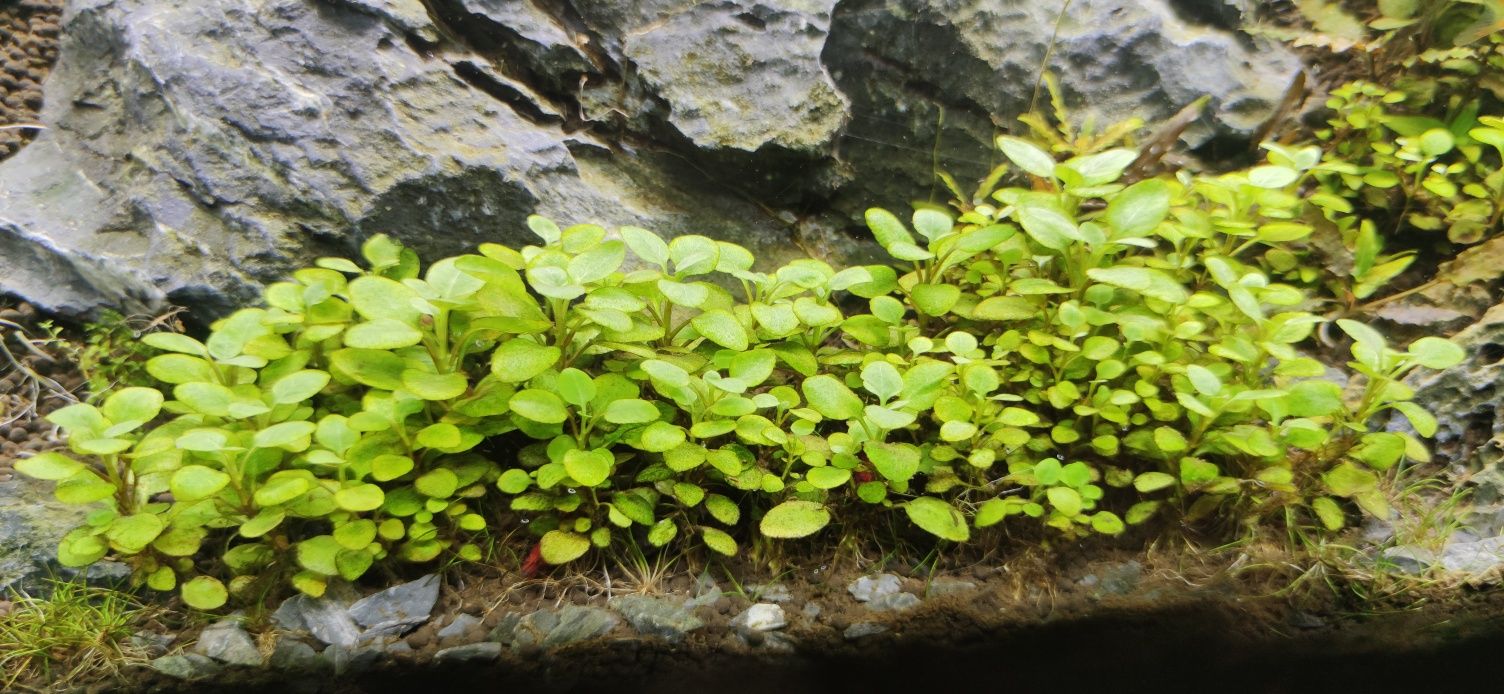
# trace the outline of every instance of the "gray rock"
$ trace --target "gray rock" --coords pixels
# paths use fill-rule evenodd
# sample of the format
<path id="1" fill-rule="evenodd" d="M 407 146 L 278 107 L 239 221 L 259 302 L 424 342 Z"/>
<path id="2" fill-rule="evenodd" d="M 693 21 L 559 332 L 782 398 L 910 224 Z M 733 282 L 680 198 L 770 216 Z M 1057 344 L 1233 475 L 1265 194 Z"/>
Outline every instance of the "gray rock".
<path id="1" fill-rule="evenodd" d="M 315 599 L 299 594 L 283 602 L 272 615 L 273 623 L 285 631 L 306 632 L 324 644 L 351 647 L 359 641 L 362 635 L 361 630 L 347 611 L 346 606 L 328 598 Z"/>
<path id="2" fill-rule="evenodd" d="M 1380 555 L 1380 563 L 1396 573 L 1419 574 L 1429 570 L 1438 564 L 1440 560 L 1436 553 L 1426 548 L 1415 546 L 1398 546 L 1385 549 Z"/>
<path id="3" fill-rule="evenodd" d="M 785 613 L 780 605 L 768 603 L 759 603 L 751 606 L 732 619 L 731 626 L 736 629 L 767 632 L 780 629 L 787 625 Z"/>
<path id="4" fill-rule="evenodd" d="M 313 647 L 306 643 L 292 638 L 279 638 L 271 655 L 267 661 L 267 666 L 275 670 L 291 672 L 314 672 L 329 664 L 327 660 L 321 659 Z"/>
<path id="5" fill-rule="evenodd" d="M 793 599 L 792 593 L 786 585 L 780 584 L 770 584 L 766 585 L 754 584 L 748 586 L 748 593 L 758 600 L 780 603 L 786 603 Z"/>
<path id="6" fill-rule="evenodd" d="M 557 610 L 542 610 L 524 615 L 513 613 L 505 614 L 489 635 L 488 639 L 519 652 L 533 649 L 548 649 L 605 635 L 619 623 L 618 618 L 609 611 L 598 608 L 569 605 Z"/>
<path id="7" fill-rule="evenodd" d="M 152 669 L 172 677 L 191 681 L 203 679 L 220 673 L 224 667 L 219 662 L 205 656 L 192 653 L 164 656 L 151 661 Z"/>
<path id="8" fill-rule="evenodd" d="M 83 524 L 83 519 L 92 508 L 57 502 L 52 495 L 53 484 L 18 475 L 9 480 L 0 481 L 0 595 L 7 595 L 14 591 L 36 597 L 51 595 L 51 580 L 82 580 L 90 585 L 120 587 L 129 580 L 130 568 L 117 562 L 103 561 L 81 570 L 61 566 L 56 557 L 58 542 L 73 528 Z M 0 275 L 7 261 L 0 257 Z M 0 249 L 5 248 L 4 237 L 0 233 Z"/>
<path id="9" fill-rule="evenodd" d="M 550 3 L 525 0 L 444 0 L 441 33 L 420 0 L 117 0 L 79 3 L 64 14 L 60 57 L 45 86 L 42 135 L 0 166 L 0 290 L 17 293 L 48 309 L 81 312 L 106 303 L 135 312 L 171 301 L 193 304 L 203 317 L 243 304 L 262 286 L 319 255 L 350 254 L 372 233 L 393 232 L 430 260 L 487 242 L 530 243 L 523 219 L 534 211 L 567 221 L 640 225 L 671 235 L 703 231 L 747 245 L 765 266 L 813 252 L 836 262 L 861 261 L 873 246 L 847 234 L 869 204 L 899 205 L 931 187 L 935 162 L 961 180 L 980 178 L 993 162 L 992 137 L 1028 107 L 1045 53 L 1081 117 L 1161 119 L 1206 92 L 1214 98 L 1210 114 L 1186 134 L 1193 145 L 1219 134 L 1247 135 L 1274 110 L 1299 63 L 1292 53 L 1182 11 L 1184 0 L 1076 0 L 1057 28 L 1058 8 L 1048 3 L 923 0 L 720 0 L 716 2 Z"/>
<path id="10" fill-rule="evenodd" d="M 1135 560 L 1113 564 L 1101 568 L 1095 573 L 1089 574 L 1078 580 L 1078 584 L 1089 589 L 1094 597 L 1122 596 L 1132 592 L 1138 585 L 1142 577 L 1142 565 Z"/>
<path id="11" fill-rule="evenodd" d="M 693 614 L 692 608 L 673 598 L 632 594 L 610 598 L 609 606 L 620 614 L 642 635 L 661 638 L 676 642 L 681 640 L 689 633 L 704 626 L 703 622 Z"/>
<path id="12" fill-rule="evenodd" d="M 1492 572 L 1504 565 L 1504 537 L 1494 537 L 1471 542 L 1459 542 L 1448 544 L 1443 551 L 1440 560 L 1442 566 L 1448 571 L 1478 576 Z"/>
<path id="13" fill-rule="evenodd" d="M 383 646 L 367 645 L 356 647 L 349 647 L 338 645 L 331 645 L 322 652 L 321 656 L 329 665 L 336 676 L 357 674 L 369 671 L 382 662 L 387 656 Z"/>
<path id="14" fill-rule="evenodd" d="M 142 653 L 149 658 L 161 657 L 167 653 L 176 638 L 176 634 L 164 634 L 146 630 L 135 632 L 128 640 L 128 644 Z"/>
<path id="15" fill-rule="evenodd" d="M 437 575 L 431 575 L 381 591 L 357 601 L 349 607 L 348 612 L 355 622 L 372 630 L 379 629 L 388 633 L 403 633 L 423 624 L 429 620 L 439 592 L 439 580 Z"/>
<path id="16" fill-rule="evenodd" d="M 696 577 L 694 590 L 696 595 L 685 602 L 690 609 L 701 606 L 712 605 L 722 597 L 723 593 L 716 581 L 706 571 Z"/>
<path id="17" fill-rule="evenodd" d="M 801 610 L 801 613 L 807 618 L 812 620 L 816 618 L 822 613 L 822 609 L 821 605 L 814 601 L 810 601 L 805 604 Z"/>
<path id="18" fill-rule="evenodd" d="M 1504 458 L 1504 390 L 1496 386 L 1504 377 L 1504 303 L 1487 310 L 1481 319 L 1451 337 L 1452 341 L 1462 347 L 1468 356 L 1464 362 L 1452 368 L 1439 371 L 1418 368 L 1406 381 L 1415 391 L 1414 402 L 1437 417 L 1438 429 L 1432 443 L 1435 455 L 1480 471 L 1474 478 L 1479 487 L 1474 497 L 1474 503 L 1491 504 L 1504 500 L 1504 477 L 1499 474 Z"/>
<path id="19" fill-rule="evenodd" d="M 901 580 L 896 575 L 884 573 L 873 576 L 864 576 L 857 579 L 848 585 L 847 589 L 854 598 L 862 602 L 869 602 L 881 597 L 899 592 L 901 588 Z"/>
<path id="20" fill-rule="evenodd" d="M 212 625 L 202 631 L 194 648 L 194 652 L 228 664 L 252 666 L 260 665 L 263 659 L 252 637 L 240 627 L 238 620 L 223 620 Z"/>
<path id="21" fill-rule="evenodd" d="M 445 641 L 464 638 L 468 633 L 482 625 L 482 620 L 472 615 L 462 613 L 453 618 L 450 622 L 435 634 L 440 641 Z"/>
<path id="22" fill-rule="evenodd" d="M 931 597 L 939 597 L 947 595 L 970 592 L 976 590 L 977 586 L 974 582 L 952 577 L 938 577 L 931 581 L 927 588 L 927 594 Z"/>
<path id="23" fill-rule="evenodd" d="M 481 642 L 451 647 L 437 652 L 434 656 L 435 663 L 442 664 L 480 662 L 488 662 L 498 660 L 502 652 L 501 644 L 493 642 Z"/>
<path id="24" fill-rule="evenodd" d="M 850 625 L 843 632 L 843 637 L 847 640 L 855 640 L 888 632 L 888 628 L 884 625 L 872 622 L 858 622 Z"/>
<path id="25" fill-rule="evenodd" d="M 901 592 L 882 595 L 867 602 L 865 606 L 874 611 L 898 611 L 912 608 L 920 604 L 921 600 L 918 596 L 907 592 Z"/>

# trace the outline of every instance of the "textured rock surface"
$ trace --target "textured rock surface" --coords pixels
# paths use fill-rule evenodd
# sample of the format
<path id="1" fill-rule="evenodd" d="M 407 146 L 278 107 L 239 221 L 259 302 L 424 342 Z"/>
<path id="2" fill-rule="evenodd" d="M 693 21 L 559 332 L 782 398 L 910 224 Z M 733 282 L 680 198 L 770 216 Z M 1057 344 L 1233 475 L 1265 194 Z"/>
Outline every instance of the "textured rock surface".
<path id="1" fill-rule="evenodd" d="M 370 233 L 402 236 L 430 259 L 487 241 L 526 242 L 522 219 L 536 211 L 567 221 L 638 224 L 670 234 L 697 232 L 742 242 L 768 264 L 811 252 L 840 261 L 862 252 L 849 233 L 854 214 L 873 202 L 895 207 L 930 188 L 933 162 L 966 180 L 990 167 L 990 139 L 1028 107 L 1057 17 L 1055 6 L 1023 0 L 808 0 L 599 3 L 510 0 L 71 0 L 63 16 L 60 58 L 45 86 L 44 134 L 0 166 L 0 286 L 55 310 L 80 311 L 104 302 L 135 309 L 169 300 L 221 312 L 251 298 L 258 286 L 319 254 L 348 254 Z M 1213 115 L 1189 132 L 1192 142 L 1248 132 L 1271 111 L 1298 65 L 1290 54 L 1174 11 L 1184 2 L 1077 0 L 1062 22 L 1050 65 L 1083 115 L 1164 117 L 1205 92 L 1214 96 Z"/>
<path id="2" fill-rule="evenodd" d="M 1416 388 L 1415 402 L 1438 417 L 1439 427 L 1434 442 L 1434 451 L 1450 460 L 1472 463 L 1479 467 L 1494 467 L 1504 459 L 1504 390 L 1499 389 L 1504 377 L 1504 305 L 1497 305 L 1487 311 L 1481 319 L 1451 338 L 1468 353 L 1467 360 L 1453 368 L 1437 372 L 1422 369 L 1409 383 Z"/>
<path id="3" fill-rule="evenodd" d="M 70 580 L 78 576 L 78 572 L 59 565 L 56 559 L 57 544 L 66 533 L 81 522 L 89 509 L 53 501 L 50 484 L 16 475 L 12 480 L 0 481 L 0 595 L 8 594 L 13 590 L 32 595 L 44 595 L 50 592 L 48 579 Z M 90 583 L 105 585 L 122 584 L 129 575 L 127 567 L 113 562 L 105 562 L 89 567 L 85 575 Z"/>

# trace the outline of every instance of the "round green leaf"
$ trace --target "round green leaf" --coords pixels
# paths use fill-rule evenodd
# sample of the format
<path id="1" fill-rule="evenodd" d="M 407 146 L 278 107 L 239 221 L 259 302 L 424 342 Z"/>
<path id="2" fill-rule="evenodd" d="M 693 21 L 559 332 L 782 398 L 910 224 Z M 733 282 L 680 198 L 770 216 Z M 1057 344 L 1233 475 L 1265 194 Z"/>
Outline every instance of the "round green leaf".
<path id="1" fill-rule="evenodd" d="M 336 558 L 344 548 L 329 535 L 319 535 L 300 542 L 296 545 L 296 558 L 299 564 L 309 571 L 326 576 L 332 576 L 338 573 Z"/>
<path id="2" fill-rule="evenodd" d="M 1446 369 L 1461 363 L 1466 356 L 1465 351 L 1461 347 L 1447 339 L 1427 336 L 1415 340 L 1408 348 L 1409 356 L 1419 365 L 1432 369 Z"/>
<path id="3" fill-rule="evenodd" d="M 762 519 L 759 527 L 763 535 L 772 538 L 787 539 L 802 538 L 813 534 L 827 525 L 831 519 L 830 512 L 817 502 L 801 500 L 789 500 L 770 509 Z"/>
<path id="4" fill-rule="evenodd" d="M 410 369 L 404 371 L 401 377 L 404 389 L 423 400 L 436 401 L 450 400 L 465 394 L 469 387 L 468 379 L 461 373 L 438 374 Z"/>
<path id="5" fill-rule="evenodd" d="M 823 416 L 831 419 L 848 420 L 860 417 L 863 412 L 863 404 L 860 398 L 838 379 L 828 374 L 821 374 L 805 380 L 801 386 L 806 399 L 813 408 Z"/>
<path id="6" fill-rule="evenodd" d="M 437 499 L 446 499 L 453 495 L 459 484 L 458 476 L 451 470 L 444 468 L 439 468 L 426 473 L 415 480 L 414 485 L 418 491 L 427 496 Z"/>
<path id="7" fill-rule="evenodd" d="M 346 346 L 360 349 L 393 350 L 418 344 L 422 339 L 422 333 L 410 324 L 390 318 L 379 318 L 351 326 L 346 330 L 343 341 Z"/>
<path id="8" fill-rule="evenodd" d="M 657 408 L 650 402 L 640 399 L 624 399 L 614 401 L 608 404 L 604 413 L 604 418 L 609 422 L 615 424 L 637 424 L 651 422 L 657 420 L 660 414 Z"/>
<path id="9" fill-rule="evenodd" d="M 414 463 L 410 457 L 391 454 L 385 454 L 376 457 L 371 462 L 371 477 L 378 482 L 385 482 L 399 478 L 414 470 Z"/>
<path id="10" fill-rule="evenodd" d="M 589 451 L 571 449 L 564 454 L 563 465 L 568 475 L 581 485 L 588 487 L 597 487 L 608 478 L 614 464 L 614 458 L 610 450 L 602 448 Z"/>
<path id="11" fill-rule="evenodd" d="M 553 530 L 544 534 L 540 541 L 540 553 L 543 560 L 552 565 L 564 564 L 574 560 L 585 554 L 590 549 L 590 541 L 586 536 L 574 532 L 559 530 Z"/>
<path id="12" fill-rule="evenodd" d="M 532 478 L 524 469 L 512 468 L 502 473 L 495 484 L 499 490 L 508 494 L 518 494 L 528 489 L 532 483 Z"/>
<path id="13" fill-rule="evenodd" d="M 224 585 L 217 579 L 207 576 L 198 576 L 182 584 L 180 590 L 184 603 L 195 609 L 202 610 L 213 610 L 222 607 L 228 600 L 228 592 Z"/>
<path id="14" fill-rule="evenodd" d="M 511 339 L 497 347 L 492 355 L 491 370 L 493 375 L 504 382 L 515 383 L 525 382 L 545 372 L 559 361 L 562 352 L 556 347 L 542 345 L 531 339 L 518 337 Z"/>
<path id="15" fill-rule="evenodd" d="M 1175 482 L 1174 476 L 1161 472 L 1153 471 L 1143 473 L 1137 476 L 1134 480 L 1133 484 L 1136 490 L 1142 493 L 1148 493 L 1172 486 Z"/>
<path id="16" fill-rule="evenodd" d="M 336 492 L 334 496 L 335 503 L 343 510 L 355 512 L 371 511 L 381 507 L 384 500 L 384 493 L 378 485 L 368 483 L 342 489 Z"/>
<path id="17" fill-rule="evenodd" d="M 177 470 L 170 479 L 169 488 L 177 501 L 194 501 L 207 498 L 216 494 L 229 484 L 231 478 L 223 472 L 199 465 L 187 465 Z"/>
<path id="18" fill-rule="evenodd" d="M 910 520 L 922 529 L 942 539 L 958 542 L 963 542 L 969 539 L 969 529 L 964 515 L 948 503 L 938 498 L 925 496 L 917 498 L 905 504 L 904 509 Z"/>
<path id="19" fill-rule="evenodd" d="M 537 389 L 526 389 L 514 394 L 509 401 L 509 408 L 517 414 L 532 421 L 547 424 L 556 424 L 564 422 L 568 417 L 568 411 L 563 401 L 556 395 L 548 391 Z"/>
<path id="20" fill-rule="evenodd" d="M 683 428 L 666 422 L 656 421 L 644 428 L 640 435 L 640 445 L 643 450 L 654 452 L 665 452 L 676 448 L 685 442 L 686 436 Z"/>
<path id="21" fill-rule="evenodd" d="M 312 484 L 308 478 L 302 476 L 284 475 L 279 477 L 273 477 L 255 491 L 253 498 L 257 505 L 263 507 L 276 506 L 284 504 L 300 497 L 311 488 Z"/>
<path id="22" fill-rule="evenodd" d="M 700 314 L 691 320 L 691 324 L 700 335 L 725 348 L 739 351 L 748 349 L 749 337 L 741 322 L 726 309 L 714 309 Z"/>
<path id="23" fill-rule="evenodd" d="M 239 531 L 240 535 L 247 538 L 258 538 L 263 536 L 280 525 L 286 516 L 286 510 L 279 508 L 262 509 L 258 514 L 241 525 Z"/>
<path id="24" fill-rule="evenodd" d="M 358 519 L 338 526 L 334 529 L 333 536 L 336 541 L 348 550 L 360 550 L 366 548 L 375 540 L 377 529 L 375 522 L 369 519 Z"/>
<path id="25" fill-rule="evenodd" d="M 330 375 L 326 372 L 314 370 L 301 370 L 283 377 L 272 384 L 271 393 L 274 404 L 286 404 L 301 403 L 310 399 L 324 388 L 330 380 Z"/>
<path id="26" fill-rule="evenodd" d="M 45 452 L 15 462 L 13 466 L 16 471 L 33 478 L 50 481 L 58 481 L 70 478 L 84 469 L 84 465 L 64 455 L 54 452 Z"/>
<path id="27" fill-rule="evenodd" d="M 253 446 L 260 448 L 284 448 L 289 450 L 300 451 L 307 448 L 310 443 L 309 439 L 316 429 L 316 424 L 306 421 L 291 421 L 275 424 L 256 432 L 253 438 Z"/>
<path id="28" fill-rule="evenodd" d="M 140 387 L 128 387 L 115 392 L 107 397 L 101 408 L 102 414 L 111 421 L 117 423 L 132 421 L 147 422 L 157 417 L 165 399 L 157 389 Z"/>
<path id="29" fill-rule="evenodd" d="M 114 547 L 120 551 L 129 554 L 137 554 L 155 540 L 166 527 L 161 518 L 153 513 L 137 513 L 127 516 L 122 516 L 115 519 L 105 532 L 105 536 Z"/>
<path id="30" fill-rule="evenodd" d="M 716 552 L 725 556 L 735 556 L 737 552 L 737 546 L 734 539 L 728 534 L 716 528 L 700 526 L 702 540 L 707 547 Z"/>
<path id="31" fill-rule="evenodd" d="M 851 478 L 851 470 L 829 466 L 823 466 L 810 469 L 805 478 L 818 489 L 831 489 L 839 487 L 847 483 Z"/>

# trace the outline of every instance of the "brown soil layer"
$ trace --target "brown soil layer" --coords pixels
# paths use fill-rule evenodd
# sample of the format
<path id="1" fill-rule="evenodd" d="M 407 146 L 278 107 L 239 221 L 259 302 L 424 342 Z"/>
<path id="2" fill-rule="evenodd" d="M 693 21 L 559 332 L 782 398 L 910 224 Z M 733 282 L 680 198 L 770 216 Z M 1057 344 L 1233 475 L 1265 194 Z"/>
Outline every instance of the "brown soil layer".
<path id="1" fill-rule="evenodd" d="M 6 0 L 0 3 L 0 126 L 37 123 L 43 100 L 42 83 L 58 56 L 59 24 L 64 0 Z M 8 158 L 33 138 L 38 131 L 33 129 L 0 129 L 0 161 Z"/>
<path id="2" fill-rule="evenodd" d="M 63 446 L 57 427 L 43 419 L 50 412 L 73 403 L 84 396 L 84 378 L 56 347 L 39 340 L 48 334 L 37 324 L 42 319 L 31 305 L 0 302 L 0 335 L 5 351 L 0 353 L 0 482 L 10 478 L 13 464 L 17 459 Z"/>

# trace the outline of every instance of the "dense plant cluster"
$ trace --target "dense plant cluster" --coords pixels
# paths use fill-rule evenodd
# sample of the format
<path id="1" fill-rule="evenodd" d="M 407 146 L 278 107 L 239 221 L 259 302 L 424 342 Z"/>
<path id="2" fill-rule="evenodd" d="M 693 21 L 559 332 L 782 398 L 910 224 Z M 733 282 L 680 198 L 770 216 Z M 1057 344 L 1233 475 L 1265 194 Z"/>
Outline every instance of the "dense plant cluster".
<path id="1" fill-rule="evenodd" d="M 17 463 L 19 472 L 56 482 L 58 499 L 100 506 L 58 548 L 61 562 L 78 567 L 112 554 L 133 564 L 139 580 L 205 610 L 290 585 L 316 596 L 333 580 L 355 580 L 382 561 L 478 560 L 498 524 L 519 516 L 549 564 L 563 564 L 631 537 L 658 547 L 688 540 L 731 556 L 742 542 L 809 536 L 860 505 L 900 509 L 915 526 L 957 543 L 1011 518 L 1035 519 L 1068 535 L 1116 534 L 1163 511 L 1252 522 L 1272 516 L 1339 529 L 1353 511 L 1388 514 L 1382 474 L 1405 459 L 1426 460 L 1424 444 L 1407 433 L 1369 430 L 1376 416 L 1395 409 L 1424 437 L 1436 421 L 1409 401 L 1401 377 L 1415 367 L 1442 368 L 1462 359 L 1456 345 L 1428 336 L 1397 352 L 1370 328 L 1344 319 L 1360 387 L 1351 398 L 1297 347 L 1323 319 L 1299 309 L 1306 296 L 1240 256 L 1257 245 L 1274 254 L 1312 228 L 1289 218 L 1303 204 L 1297 187 L 1322 165 L 1319 150 L 1272 147 L 1268 164 L 1217 177 L 1182 174 L 1129 183 L 1119 180 L 1137 153 L 1112 148 L 1062 162 L 1025 140 L 1003 137 L 998 144 L 1032 186 L 1001 188 L 950 211 L 924 206 L 906 223 L 884 209 L 869 210 L 867 224 L 895 264 L 841 269 L 808 258 L 762 273 L 742 247 L 691 234 L 666 241 L 646 230 L 528 221 L 542 244 L 516 250 L 495 244 L 421 268 L 416 254 L 379 235 L 363 246 L 367 266 L 328 258 L 265 290 L 266 307 L 243 309 L 216 323 L 205 341 L 169 332 L 142 338 L 161 353 L 146 363 L 160 387 L 128 387 L 50 415 L 68 434 L 72 455 L 45 453 Z"/>

